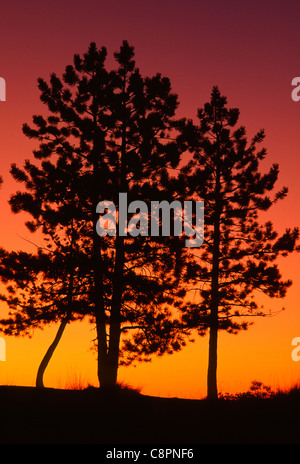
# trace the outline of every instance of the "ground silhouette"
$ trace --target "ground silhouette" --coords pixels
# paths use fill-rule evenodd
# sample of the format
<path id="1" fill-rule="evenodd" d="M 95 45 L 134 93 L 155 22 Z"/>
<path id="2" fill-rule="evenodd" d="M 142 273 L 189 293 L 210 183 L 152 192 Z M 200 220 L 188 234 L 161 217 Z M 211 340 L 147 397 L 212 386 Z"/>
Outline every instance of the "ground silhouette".
<path id="1" fill-rule="evenodd" d="M 0 386 L 0 444 L 72 444 L 133 445 L 167 444 L 180 445 L 229 444 L 300 444 L 298 420 L 300 409 L 300 394 L 281 395 L 266 399 L 256 398 L 243 398 L 236 400 L 227 400 L 223 399 L 216 401 L 152 397 L 128 390 L 101 391 L 95 388 L 88 388 L 82 391 L 12 386 Z"/>

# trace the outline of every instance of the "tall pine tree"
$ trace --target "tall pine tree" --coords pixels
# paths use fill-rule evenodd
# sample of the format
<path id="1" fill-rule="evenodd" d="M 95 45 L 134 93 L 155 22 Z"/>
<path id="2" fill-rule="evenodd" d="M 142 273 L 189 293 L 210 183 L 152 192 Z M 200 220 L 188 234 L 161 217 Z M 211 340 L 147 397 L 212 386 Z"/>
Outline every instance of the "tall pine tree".
<path id="1" fill-rule="evenodd" d="M 199 288 L 198 302 L 186 306 L 182 319 L 192 328 L 198 328 L 201 335 L 209 329 L 209 352 L 207 386 L 207 397 L 213 399 L 218 397 L 217 380 L 218 331 L 223 330 L 235 334 L 249 326 L 249 317 L 266 315 L 255 296 L 259 290 L 271 298 L 283 298 L 292 281 L 283 279 L 275 261 L 278 257 L 287 255 L 298 249 L 297 242 L 299 235 L 299 228 L 287 229 L 282 236 L 276 232 L 271 221 L 261 222 L 262 214 L 270 209 L 272 205 L 287 196 L 287 187 L 271 195 L 279 175 L 279 167 L 274 163 L 267 172 L 263 173 L 260 167 L 261 161 L 265 159 L 266 152 L 264 148 L 258 150 L 258 146 L 264 139 L 264 131 L 260 131 L 248 143 L 245 127 L 236 127 L 240 111 L 236 108 L 228 108 L 226 98 L 222 96 L 218 88 L 214 86 L 210 102 L 205 104 L 203 109 L 198 110 L 199 126 L 193 126 L 190 122 L 183 125 L 182 137 L 188 139 L 193 159 L 183 168 L 179 178 L 180 188 L 185 184 L 184 195 L 188 198 L 204 200 L 205 216 L 205 224 L 204 243 L 197 252 L 198 263 L 188 276 L 189 281 Z"/>
<path id="2" fill-rule="evenodd" d="M 177 96 L 171 92 L 170 80 L 159 75 L 149 78 L 141 75 L 135 64 L 133 48 L 125 40 L 116 56 L 117 69 L 109 72 L 105 66 L 107 52 L 104 47 L 99 50 L 93 42 L 84 56 L 74 55 L 74 65 L 67 66 L 62 79 L 52 73 L 49 83 L 40 78 L 38 82 L 42 101 L 48 108 L 48 117 L 33 116 L 34 127 L 25 124 L 23 128 L 25 135 L 40 142 L 39 149 L 33 151 L 36 162 L 26 161 L 23 169 L 12 166 L 13 177 L 25 186 L 26 192 L 17 192 L 10 200 L 13 212 L 27 211 L 33 218 L 26 223 L 31 231 L 40 231 L 53 242 L 53 237 L 57 238 L 52 251 L 59 251 L 71 223 L 75 234 L 72 247 L 65 251 L 65 256 L 75 256 L 75 267 L 69 266 L 69 278 L 64 280 L 61 266 L 57 266 L 57 272 L 65 285 L 64 295 L 70 296 L 68 316 L 73 315 L 74 296 L 78 295 L 77 317 L 88 316 L 95 322 L 97 336 L 98 376 L 101 387 L 109 387 L 116 384 L 119 363 L 127 364 L 135 360 L 149 360 L 153 353 L 161 354 L 179 349 L 185 342 L 174 312 L 181 304 L 185 293 L 179 271 L 185 268 L 185 253 L 181 246 L 182 241 L 176 237 L 153 237 L 143 234 L 141 227 L 138 237 L 102 236 L 97 233 L 98 214 L 96 205 L 105 199 L 114 202 L 119 222 L 119 193 L 127 193 L 128 202 L 139 199 L 148 202 L 152 200 L 172 199 L 173 192 L 168 182 L 163 181 L 169 168 L 177 168 L 185 144 L 178 143 L 169 136 L 175 129 L 175 111 L 178 104 Z M 18 325 L 18 333 L 29 327 L 37 311 L 43 312 L 46 307 L 47 294 L 42 295 L 46 306 L 31 307 L 30 317 L 23 318 L 27 305 L 27 286 L 15 279 L 12 256 L 3 251 L 2 279 L 7 283 L 15 282 L 14 292 L 22 290 L 22 305 L 14 306 L 12 300 L 7 299 L 13 313 L 9 319 L 1 322 L 8 329 L 21 320 L 25 323 Z M 54 309 L 47 317 L 50 322 L 65 316 L 65 312 L 58 312 Z M 33 265 L 30 273 L 33 286 L 38 275 Z M 51 287 L 53 277 L 52 273 L 43 277 Z M 40 257 L 29 257 L 38 260 L 39 267 L 45 259 L 45 253 Z M 28 255 L 19 255 L 19 264 L 28 259 Z M 74 271 L 85 281 L 74 281 Z M 68 292 L 68 285 L 72 280 L 72 292 Z M 5 276 L 10 265 L 10 274 Z"/>

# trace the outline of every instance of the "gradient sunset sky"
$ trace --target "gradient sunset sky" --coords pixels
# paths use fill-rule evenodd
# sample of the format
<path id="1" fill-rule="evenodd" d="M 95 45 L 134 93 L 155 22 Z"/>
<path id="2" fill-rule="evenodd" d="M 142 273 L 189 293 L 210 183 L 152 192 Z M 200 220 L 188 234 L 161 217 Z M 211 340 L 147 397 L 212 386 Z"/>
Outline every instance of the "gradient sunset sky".
<path id="1" fill-rule="evenodd" d="M 7 87 L 6 102 L 0 102 L 0 170 L 4 183 L 0 192 L 1 212 L 0 247 L 35 251 L 23 238 L 33 239 L 24 225 L 25 215 L 12 215 L 8 203 L 9 196 L 19 188 L 9 174 L 10 163 L 15 162 L 21 166 L 26 158 L 31 158 L 35 143 L 25 138 L 21 129 L 24 122 L 31 123 L 32 115 L 45 112 L 37 87 L 37 77 L 48 79 L 51 71 L 61 75 L 67 65 L 72 63 L 74 53 L 85 53 L 91 41 L 108 49 L 108 67 L 113 64 L 113 54 L 125 38 L 136 49 L 136 62 L 143 75 L 152 75 L 158 72 L 170 78 L 174 92 L 178 93 L 180 104 L 177 115 L 196 118 L 197 109 L 209 100 L 212 87 L 218 85 L 222 93 L 227 96 L 229 105 L 241 109 L 240 124 L 245 125 L 249 139 L 263 127 L 266 132 L 265 146 L 269 154 L 263 164 L 268 167 L 275 162 L 281 166 L 278 187 L 289 186 L 289 196 L 270 211 L 270 217 L 280 233 L 286 228 L 300 225 L 299 199 L 300 195 L 300 102 L 294 102 L 291 97 L 293 77 L 300 76 L 300 5 L 294 1 L 239 1 L 165 0 L 146 2 L 140 0 L 114 1 L 12 1 L 1 1 L 0 51 L 0 76 L 5 79 Z M 247 390 L 252 380 L 259 380 L 269 385 L 285 387 L 300 380 L 300 362 L 292 361 L 292 339 L 300 336 L 300 256 L 297 254 L 278 263 L 284 278 L 293 280 L 293 285 L 284 301 L 265 300 L 265 307 L 276 311 L 283 306 L 287 309 L 274 317 L 258 319 L 249 330 L 238 335 L 220 334 L 218 380 L 220 391 L 231 392 Z M 208 348 L 208 337 L 203 337 L 178 354 L 156 359 L 151 363 L 120 369 L 119 378 L 135 386 L 141 386 L 144 394 L 198 398 L 205 395 Z M 84 383 L 96 384 L 96 355 L 91 349 L 95 333 L 92 326 L 78 323 L 68 327 L 45 375 L 45 385 L 52 387 L 64 387 L 77 379 Z M 38 365 L 53 338 L 56 327 L 35 332 L 31 339 L 6 337 L 7 361 L 0 363 L 0 384 L 34 385 Z"/>

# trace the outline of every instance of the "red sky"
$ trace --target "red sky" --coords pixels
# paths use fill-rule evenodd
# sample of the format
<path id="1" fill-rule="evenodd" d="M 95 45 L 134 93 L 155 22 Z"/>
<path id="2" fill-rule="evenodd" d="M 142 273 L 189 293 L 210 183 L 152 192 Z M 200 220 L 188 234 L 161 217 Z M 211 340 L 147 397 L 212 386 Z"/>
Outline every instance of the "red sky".
<path id="1" fill-rule="evenodd" d="M 299 15 L 300 5 L 293 1 L 234 1 L 164 0 L 147 2 L 137 1 L 60 1 L 45 2 L 35 1 L 1 1 L 0 56 L 0 76 L 7 81 L 7 102 L 0 102 L 0 171 L 5 181 L 0 193 L 1 213 L 0 246 L 13 249 L 28 248 L 28 244 L 20 236 L 31 238 L 24 226 L 24 215 L 13 216 L 7 204 L 8 197 L 18 188 L 10 178 L 9 167 L 12 162 L 22 165 L 25 159 L 31 157 L 33 143 L 23 136 L 21 129 L 23 122 L 30 123 L 32 115 L 43 112 L 36 83 L 38 77 L 48 78 L 51 72 L 61 74 L 72 61 L 74 53 L 85 53 L 91 40 L 108 49 L 110 63 L 114 52 L 125 38 L 135 47 L 137 65 L 145 76 L 159 72 L 169 77 L 174 91 L 179 94 L 180 105 L 178 115 L 195 118 L 197 109 L 209 100 L 212 85 L 218 85 L 222 93 L 226 95 L 230 106 L 237 106 L 241 112 L 240 123 L 246 126 L 249 138 L 262 127 L 266 130 L 265 144 L 268 154 L 265 166 L 278 162 L 280 166 L 279 186 L 288 185 L 289 197 L 273 209 L 272 220 L 280 231 L 286 227 L 299 225 L 298 199 L 300 195 L 299 169 L 300 139 L 300 104 L 291 100 L 292 78 L 300 75 L 299 45 L 300 41 Z M 236 336 L 223 334 L 220 337 L 218 385 L 224 391 L 246 390 L 253 379 L 275 386 L 289 385 L 300 378 L 300 364 L 291 359 L 291 340 L 300 335 L 299 254 L 282 262 L 281 269 L 284 277 L 293 279 L 294 284 L 284 301 L 269 301 L 273 310 L 284 305 L 287 309 L 276 317 L 257 320 L 248 332 Z M 168 396 L 198 397 L 205 395 L 208 340 L 206 336 L 176 355 L 164 357 L 149 364 L 120 370 L 120 379 L 143 387 L 144 393 Z M 45 379 L 47 386 L 63 386 L 77 378 L 84 382 L 96 383 L 96 366 L 95 355 L 89 351 L 94 334 L 91 327 L 78 324 L 68 329 L 48 369 Z M 33 385 L 38 364 L 54 334 L 55 328 L 35 333 L 32 339 L 15 339 L 6 337 L 7 361 L 0 364 L 0 383 Z"/>

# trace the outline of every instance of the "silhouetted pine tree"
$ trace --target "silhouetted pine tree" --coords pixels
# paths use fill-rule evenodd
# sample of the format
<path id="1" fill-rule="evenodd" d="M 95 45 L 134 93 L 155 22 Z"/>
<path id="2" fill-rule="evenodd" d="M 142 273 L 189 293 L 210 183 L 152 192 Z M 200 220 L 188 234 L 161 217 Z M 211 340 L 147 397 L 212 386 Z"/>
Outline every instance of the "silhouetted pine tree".
<path id="1" fill-rule="evenodd" d="M 250 325 L 244 317 L 261 316 L 266 314 L 255 299 L 255 292 L 260 291 L 272 298 L 283 298 L 292 282 L 288 280 L 283 280 L 275 260 L 280 256 L 285 256 L 297 249 L 296 245 L 299 234 L 298 228 L 288 229 L 281 236 L 275 231 L 271 222 L 260 223 L 260 213 L 268 211 L 273 204 L 286 196 L 288 189 L 284 188 L 270 196 L 278 177 L 279 169 L 277 164 L 273 164 L 267 173 L 260 170 L 260 162 L 266 157 L 266 150 L 256 148 L 264 140 L 264 130 L 258 132 L 249 143 L 244 126 L 236 128 L 239 116 L 238 108 L 229 109 L 225 97 L 221 95 L 218 87 L 213 87 L 210 102 L 205 104 L 203 109 L 198 110 L 199 125 L 194 128 L 189 121 L 181 135 L 189 141 L 192 159 L 183 169 L 179 178 L 181 186 L 185 185 L 185 197 L 204 200 L 205 208 L 205 233 L 204 243 L 197 252 L 198 263 L 188 276 L 189 282 L 193 282 L 199 290 L 199 303 L 190 304 L 183 316 L 186 323 L 191 327 L 197 327 L 202 336 L 207 326 L 209 330 L 209 356 L 207 386 L 207 398 L 217 398 L 217 339 L 219 329 L 236 334 Z"/>
<path id="2" fill-rule="evenodd" d="M 166 174 L 168 169 L 177 167 L 185 144 L 172 139 L 177 98 L 171 91 L 170 81 L 159 74 L 150 78 L 143 78 L 135 65 L 133 48 L 124 40 L 119 52 L 114 54 L 118 68 L 110 72 L 105 69 L 106 48 L 99 49 L 92 42 L 85 56 L 74 55 L 74 65 L 67 66 L 62 80 L 52 73 L 49 84 L 40 78 L 38 82 L 42 102 L 46 104 L 50 113 L 49 117 L 33 116 L 34 128 L 24 125 L 23 130 L 26 136 L 40 141 L 39 149 L 33 152 L 40 165 L 27 161 L 23 170 L 12 165 L 12 173 L 15 179 L 25 185 L 26 192 L 18 192 L 10 201 L 14 212 L 26 211 L 34 218 L 26 224 L 31 231 L 39 230 L 53 242 L 53 234 L 59 237 L 51 251 L 74 257 L 67 279 L 62 275 L 63 265 L 57 265 L 58 278 L 64 286 L 64 296 L 73 294 L 70 312 L 50 310 L 47 321 L 55 321 L 73 313 L 74 296 L 78 299 L 77 317 L 89 316 L 95 323 L 97 335 L 98 376 L 101 387 L 115 385 L 119 363 L 128 364 L 134 360 L 149 360 L 153 352 L 159 355 L 179 349 L 185 343 L 172 309 L 180 306 L 185 293 L 179 275 L 185 268 L 185 254 L 180 239 L 172 237 L 152 237 L 141 234 L 137 237 L 99 236 L 96 227 L 100 215 L 95 211 L 100 200 L 112 200 L 119 211 L 119 192 L 128 193 L 128 200 L 172 199 L 172 192 Z M 24 326 L 18 326 L 18 332 L 28 329 L 39 310 L 41 325 L 48 296 L 47 291 L 41 297 L 45 303 L 40 309 L 29 305 L 30 313 L 23 316 L 28 310 L 26 290 L 31 292 L 14 273 L 13 257 L 3 250 L 1 279 L 9 283 L 15 281 L 13 292 L 24 290 L 15 306 L 11 299 L 7 300 L 12 310 L 11 318 L 1 323 L 13 327 L 21 320 Z M 44 268 L 54 253 L 41 253 L 36 256 L 18 254 L 18 266 L 30 259 L 27 268 L 33 289 L 42 271 L 45 285 L 52 286 L 54 273 L 46 274 Z M 65 229 L 71 225 L 76 233 L 72 249 L 61 251 L 61 240 L 67 237 Z"/>
<path id="3" fill-rule="evenodd" d="M 41 229 L 42 234 L 37 238 L 37 253 L 19 252 L 10 252 L 0 248 L 1 265 L 0 270 L 1 281 L 7 285 L 6 292 L 0 297 L 7 303 L 10 310 L 9 317 L 0 321 L 5 333 L 9 335 L 32 334 L 33 330 L 54 322 L 60 322 L 58 331 L 53 342 L 47 351 L 38 370 L 36 385 L 42 388 L 44 372 L 67 324 L 71 321 L 81 319 L 90 312 L 89 292 L 91 285 L 88 260 L 85 252 L 86 238 L 86 221 L 82 219 L 82 211 L 74 193 L 79 186 L 74 180 L 74 176 L 70 175 L 71 167 L 61 161 L 56 167 L 47 160 L 40 169 L 26 160 L 24 172 L 12 164 L 11 171 L 15 179 L 25 184 L 27 192 L 19 192 L 12 197 L 10 203 L 14 212 L 26 211 L 31 214 L 33 220 L 26 222 L 30 231 Z"/>

